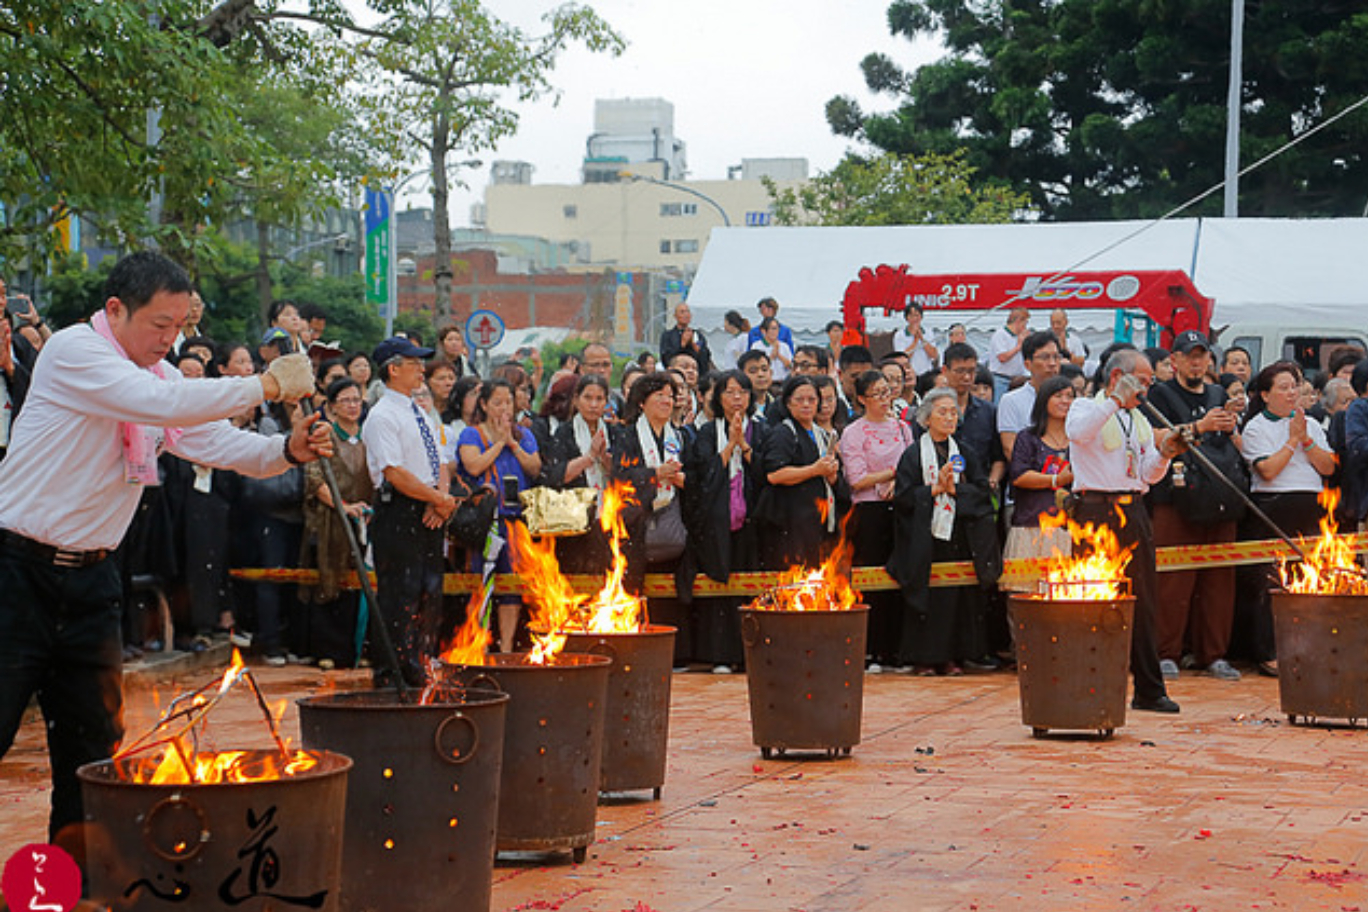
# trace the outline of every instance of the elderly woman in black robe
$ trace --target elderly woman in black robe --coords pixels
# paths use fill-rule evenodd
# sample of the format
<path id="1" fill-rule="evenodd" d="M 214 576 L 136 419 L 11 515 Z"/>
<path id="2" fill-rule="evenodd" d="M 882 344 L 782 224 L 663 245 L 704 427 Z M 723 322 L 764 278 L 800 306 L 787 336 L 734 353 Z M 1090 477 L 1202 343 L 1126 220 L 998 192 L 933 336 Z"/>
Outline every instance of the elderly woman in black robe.
<path id="1" fill-rule="evenodd" d="M 918 408 L 918 420 L 927 430 L 902 454 L 897 467 L 893 502 L 895 514 L 894 550 L 886 569 L 901 586 L 908 613 L 904 617 L 900 660 L 912 665 L 917 675 L 962 674 L 960 662 L 986 653 L 985 624 L 988 591 L 994 586 L 1002 568 L 986 466 L 982 453 L 961 451 L 953 436 L 958 424 L 957 397 L 946 387 L 929 392 Z M 968 560 L 974 563 L 979 585 L 929 589 L 931 563 Z"/>
<path id="2" fill-rule="evenodd" d="M 758 546 L 754 511 L 763 480 L 757 449 L 763 441 L 765 426 L 753 419 L 754 401 L 752 386 L 744 373 L 734 370 L 714 377 L 707 413 L 715 417 L 700 423 L 693 445 L 686 451 L 685 474 L 690 483 L 684 490 L 684 513 L 693 565 L 714 580 L 724 583 L 732 571 L 754 570 L 759 568 Z M 715 673 L 727 673 L 739 667 L 744 657 L 737 608 L 745 599 L 724 597 L 702 599 L 693 603 L 690 615 L 698 660 L 713 664 Z"/>

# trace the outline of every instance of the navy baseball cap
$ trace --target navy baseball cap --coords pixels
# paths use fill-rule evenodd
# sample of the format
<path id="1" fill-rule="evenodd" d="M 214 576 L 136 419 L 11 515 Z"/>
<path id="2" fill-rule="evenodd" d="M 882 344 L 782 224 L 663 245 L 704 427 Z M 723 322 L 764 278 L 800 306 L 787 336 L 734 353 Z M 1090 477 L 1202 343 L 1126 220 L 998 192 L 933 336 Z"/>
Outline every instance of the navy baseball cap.
<path id="1" fill-rule="evenodd" d="M 260 345 L 275 345 L 284 355 L 293 352 L 293 343 L 290 335 L 284 330 L 278 327 L 270 327 L 264 334 L 261 340 Z"/>
<path id="2" fill-rule="evenodd" d="M 401 357 L 427 359 L 434 355 L 435 349 L 419 347 L 406 337 L 397 335 L 388 338 L 379 343 L 373 351 L 372 360 L 377 365 L 382 365 L 394 358 Z"/>

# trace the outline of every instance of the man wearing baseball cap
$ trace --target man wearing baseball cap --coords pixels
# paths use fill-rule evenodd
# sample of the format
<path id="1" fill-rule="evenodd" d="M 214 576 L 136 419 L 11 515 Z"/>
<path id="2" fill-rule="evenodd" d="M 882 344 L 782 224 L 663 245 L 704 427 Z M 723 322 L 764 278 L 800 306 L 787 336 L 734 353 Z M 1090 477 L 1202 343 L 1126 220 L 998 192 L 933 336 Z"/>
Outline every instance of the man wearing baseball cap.
<path id="1" fill-rule="evenodd" d="M 411 395 L 424 382 L 425 362 L 435 350 L 418 346 L 404 336 L 393 336 L 376 345 L 372 357 L 385 388 L 361 429 L 368 467 L 377 495 L 371 531 L 375 560 L 378 605 L 397 651 L 404 680 L 412 686 L 422 685 L 425 655 L 435 655 L 440 631 L 443 560 L 443 529 L 458 504 L 450 492 L 450 470 L 438 441 L 438 431 L 425 410 L 416 404 Z M 377 684 L 385 684 L 392 669 L 377 670 Z"/>
<path id="2" fill-rule="evenodd" d="M 1157 631 L 1161 673 L 1170 680 L 1178 678 L 1187 639 L 1194 666 L 1206 675 L 1228 681 L 1239 680 L 1241 674 L 1226 661 L 1234 616 L 1235 569 L 1223 566 L 1158 574 Z M 1205 382 L 1211 363 L 1211 347 L 1204 334 L 1191 329 L 1176 336 L 1171 350 L 1174 378 L 1152 386 L 1148 401 L 1174 425 L 1191 425 L 1200 438 L 1200 452 L 1230 479 L 1243 487 L 1246 483 L 1241 467 L 1236 413 L 1226 407 L 1227 396 L 1222 386 Z M 1234 542 L 1244 506 L 1239 497 L 1190 454 L 1174 458 L 1164 478 L 1149 493 L 1154 540 L 1157 547 Z"/>

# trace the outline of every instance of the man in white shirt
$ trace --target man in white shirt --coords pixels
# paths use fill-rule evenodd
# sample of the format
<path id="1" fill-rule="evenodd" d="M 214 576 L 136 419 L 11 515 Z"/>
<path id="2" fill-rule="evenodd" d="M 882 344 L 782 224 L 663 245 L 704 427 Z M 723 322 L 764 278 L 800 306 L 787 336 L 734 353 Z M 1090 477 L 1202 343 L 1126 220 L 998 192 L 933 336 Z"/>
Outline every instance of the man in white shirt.
<path id="1" fill-rule="evenodd" d="M 1105 391 L 1094 398 L 1076 398 L 1066 420 L 1077 501 L 1073 513 L 1073 521 L 1110 527 L 1121 549 L 1133 548 L 1127 571 L 1135 598 L 1131 651 L 1131 669 L 1134 681 L 1133 709 L 1165 713 L 1178 713 L 1181 707 L 1167 695 L 1158 653 L 1155 549 L 1149 517 L 1142 496 L 1163 477 L 1172 458 L 1184 448 L 1179 434 L 1169 434 L 1160 441 L 1138 406 L 1153 380 L 1153 369 L 1144 354 L 1131 348 L 1116 351 L 1103 366 L 1108 379 Z"/>
<path id="2" fill-rule="evenodd" d="M 371 356 L 385 388 L 361 429 L 368 467 L 377 495 L 371 530 L 377 581 L 377 600 L 394 645 L 406 683 L 419 687 L 425 678 L 424 656 L 435 655 L 440 631 L 443 569 L 443 529 L 458 504 L 450 492 L 450 467 L 438 444 L 438 430 L 429 416 L 411 397 L 425 378 L 425 362 L 435 350 L 418 347 L 405 337 L 395 336 L 380 342 Z M 389 684 L 393 669 L 377 669 L 376 685 Z"/>
<path id="3" fill-rule="evenodd" d="M 911 372 L 916 378 L 938 366 L 939 352 L 923 328 L 923 308 L 918 304 L 910 303 L 905 311 L 906 325 L 895 332 L 892 344 L 895 351 L 905 353 L 909 359 Z"/>
<path id="4" fill-rule="evenodd" d="M 1006 460 L 1010 462 L 1016 436 L 1031 424 L 1031 416 L 1036 397 L 1036 392 L 1045 381 L 1060 374 L 1061 357 L 1055 337 L 1049 332 L 1037 332 L 1029 335 L 1022 344 L 1021 349 L 1024 363 L 1029 373 L 1029 381 L 1001 396 L 997 410 L 997 428 Z"/>
<path id="5" fill-rule="evenodd" d="M 1028 333 L 1029 310 L 1019 307 L 1010 310 L 1005 326 L 997 328 L 991 339 L 987 363 L 994 380 L 994 400 L 999 403 L 1015 377 L 1026 375 L 1021 349 Z"/>
<path id="6" fill-rule="evenodd" d="M 269 399 L 299 399 L 313 390 L 312 372 L 303 356 L 285 360 L 261 376 L 185 381 L 163 360 L 188 316 L 190 281 L 183 269 L 159 254 L 141 251 L 119 261 L 106 282 L 104 308 L 90 321 L 53 334 L 37 362 L 25 406 L 15 423 L 9 453 L 0 467 L 0 673 L 0 757 L 9 750 L 30 697 L 36 694 L 46 722 L 53 781 L 50 840 L 83 858 L 81 789 L 74 773 L 79 765 L 111 757 L 122 736 L 121 575 L 110 554 L 119 546 L 136 511 L 144 484 L 156 484 L 156 453 L 164 447 L 185 460 L 256 476 L 273 475 L 332 451 L 329 427 L 314 416 L 296 421 L 292 435 L 268 437 L 234 429 L 226 419 Z"/>
<path id="7" fill-rule="evenodd" d="M 1087 359 L 1090 351 L 1077 334 L 1070 331 L 1068 327 L 1068 317 L 1066 311 L 1062 309 L 1056 309 L 1050 313 L 1050 332 L 1055 336 L 1061 357 L 1063 361 L 1082 367 Z"/>

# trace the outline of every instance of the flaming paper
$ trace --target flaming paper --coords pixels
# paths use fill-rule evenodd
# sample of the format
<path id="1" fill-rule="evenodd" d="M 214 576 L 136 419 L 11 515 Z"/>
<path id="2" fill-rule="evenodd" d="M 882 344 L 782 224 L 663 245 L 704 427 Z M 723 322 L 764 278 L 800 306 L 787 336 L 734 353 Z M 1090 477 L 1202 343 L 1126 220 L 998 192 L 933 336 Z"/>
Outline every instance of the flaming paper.
<path id="1" fill-rule="evenodd" d="M 1305 559 L 1297 563 L 1281 563 L 1279 570 L 1284 589 L 1290 593 L 1333 595 L 1368 595 L 1368 578 L 1356 559 L 1352 539 L 1339 535 L 1335 514 L 1340 498 L 1339 489 L 1323 489 L 1318 500 L 1325 513 L 1320 522 L 1321 536 L 1313 542 L 1310 550 L 1306 551 L 1304 546 Z"/>

